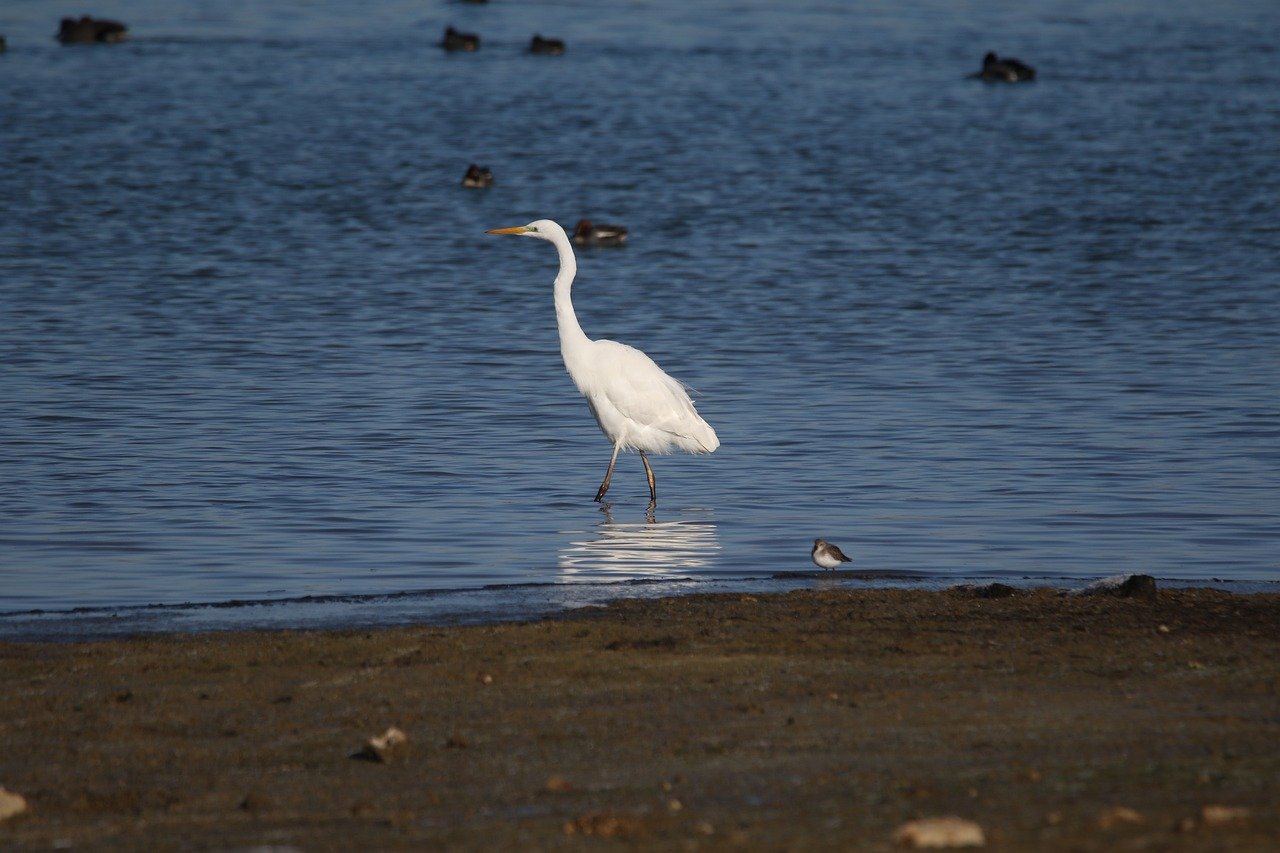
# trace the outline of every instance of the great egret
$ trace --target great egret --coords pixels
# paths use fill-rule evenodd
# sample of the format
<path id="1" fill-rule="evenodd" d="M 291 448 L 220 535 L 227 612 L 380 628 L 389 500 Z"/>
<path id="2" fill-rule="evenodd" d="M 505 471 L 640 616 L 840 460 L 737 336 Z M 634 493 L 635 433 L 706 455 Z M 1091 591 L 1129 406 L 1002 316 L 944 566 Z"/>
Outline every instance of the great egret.
<path id="1" fill-rule="evenodd" d="M 850 558 L 843 553 L 839 547 L 822 539 L 815 539 L 811 555 L 813 562 L 822 569 L 835 569 L 841 562 L 851 562 Z"/>
<path id="2" fill-rule="evenodd" d="M 549 220 L 538 220 L 523 226 L 488 230 L 489 234 L 521 235 L 551 242 L 558 251 L 560 269 L 554 281 L 554 301 L 562 355 L 568 373 L 586 400 L 600 428 L 613 443 L 613 454 L 595 500 L 602 501 L 607 491 L 620 449 L 637 450 L 645 467 L 650 493 L 650 508 L 657 504 L 655 478 L 645 453 L 665 454 L 677 449 L 696 454 L 711 453 L 720 445 L 715 431 L 698 414 L 683 384 L 666 374 L 644 351 L 610 340 L 589 340 L 577 321 L 570 294 L 576 271 L 576 261 L 570 240 L 561 225 Z"/>
<path id="3" fill-rule="evenodd" d="M 572 236 L 573 242 L 585 246 L 621 246 L 625 241 L 628 233 L 626 227 L 614 225 L 597 225 L 584 218 L 578 221 Z"/>

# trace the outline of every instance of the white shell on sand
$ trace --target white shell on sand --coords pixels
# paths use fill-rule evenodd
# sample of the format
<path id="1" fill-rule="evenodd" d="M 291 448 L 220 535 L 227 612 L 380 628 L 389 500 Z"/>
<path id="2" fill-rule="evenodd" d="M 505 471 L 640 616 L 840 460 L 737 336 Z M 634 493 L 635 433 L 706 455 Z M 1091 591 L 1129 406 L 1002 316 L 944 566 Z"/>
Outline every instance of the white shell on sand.
<path id="1" fill-rule="evenodd" d="M 367 741 L 362 753 L 364 757 L 379 761 L 386 761 L 391 750 L 406 743 L 408 739 L 406 734 L 396 727 L 390 727 L 382 735 L 372 737 Z"/>
<path id="2" fill-rule="evenodd" d="M 14 792 L 11 792 L 0 786 L 0 821 L 6 820 L 24 812 L 29 808 L 27 802 L 23 796 Z"/>
<path id="3" fill-rule="evenodd" d="M 922 849 L 932 848 L 985 847 L 985 837 L 983 829 L 977 823 L 955 816 L 944 816 L 914 820 L 901 825 L 894 833 L 894 841 L 901 845 Z"/>

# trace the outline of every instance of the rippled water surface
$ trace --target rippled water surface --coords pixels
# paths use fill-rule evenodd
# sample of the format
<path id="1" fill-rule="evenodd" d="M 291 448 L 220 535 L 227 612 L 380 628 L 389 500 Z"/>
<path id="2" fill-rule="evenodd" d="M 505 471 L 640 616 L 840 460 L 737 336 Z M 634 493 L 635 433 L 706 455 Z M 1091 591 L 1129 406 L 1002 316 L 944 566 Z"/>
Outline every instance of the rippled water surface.
<path id="1" fill-rule="evenodd" d="M 58 12 L 42 2 L 10 2 L 0 12 L 10 49 L 0 63 L 0 611 L 375 595 L 513 584 L 689 578 L 710 583 L 804 567 L 815 535 L 838 541 L 863 570 L 920 573 L 939 582 L 987 577 L 1077 579 L 1137 570 L 1176 580 L 1274 581 L 1280 571 L 1280 13 L 1275 2 L 947 2 L 343 3 L 98 3 L 93 13 L 125 19 L 135 38 L 117 47 L 61 48 L 51 38 Z M 485 236 L 484 229 L 585 216 L 631 228 L 625 249 L 581 251 L 575 304 L 587 333 L 639 345 L 690 386 L 724 444 L 713 456 L 655 458 L 660 500 L 651 524 L 640 460 L 623 456 L 605 512 L 591 501 L 611 451 L 561 366 L 550 296 L 556 254 L 546 243 Z M 965 78 L 989 48 L 1038 66 L 1036 83 L 1000 87 Z M 482 35 L 480 52 L 450 56 L 435 45 L 446 23 Z M 497 186 L 479 192 L 458 186 L 469 161 L 492 167 Z M 526 54 L 533 32 L 565 38 L 565 57 Z"/>

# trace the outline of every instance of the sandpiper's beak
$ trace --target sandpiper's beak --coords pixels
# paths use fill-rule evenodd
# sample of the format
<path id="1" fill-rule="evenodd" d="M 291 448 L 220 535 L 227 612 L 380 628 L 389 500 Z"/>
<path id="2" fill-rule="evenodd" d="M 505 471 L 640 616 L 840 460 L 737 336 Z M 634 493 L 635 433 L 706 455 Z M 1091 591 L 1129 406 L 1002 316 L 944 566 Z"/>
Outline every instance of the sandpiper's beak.
<path id="1" fill-rule="evenodd" d="M 515 227 L 487 230 L 486 233 L 498 235 L 513 234 L 521 234 L 525 233 L 529 230 L 527 226 L 519 226 Z"/>

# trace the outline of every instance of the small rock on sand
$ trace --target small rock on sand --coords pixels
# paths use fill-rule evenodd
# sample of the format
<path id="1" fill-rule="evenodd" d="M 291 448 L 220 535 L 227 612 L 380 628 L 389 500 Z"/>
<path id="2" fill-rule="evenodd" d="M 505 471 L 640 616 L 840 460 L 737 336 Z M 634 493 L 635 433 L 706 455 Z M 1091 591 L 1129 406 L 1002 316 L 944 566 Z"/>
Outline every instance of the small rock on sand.
<path id="1" fill-rule="evenodd" d="M 547 791 L 555 793 L 567 793 L 574 790 L 574 786 L 564 777 L 557 774 L 549 777 L 546 782 L 545 786 Z"/>
<path id="2" fill-rule="evenodd" d="M 985 835 L 981 826 L 974 822 L 955 816 L 945 816 L 914 820 L 901 825 L 895 832 L 893 838 L 897 844 L 918 849 L 931 849 L 985 846 Z"/>
<path id="3" fill-rule="evenodd" d="M 597 811 L 585 813 L 564 824 L 563 831 L 568 835 L 576 834 L 599 837 L 622 838 L 633 837 L 644 832 L 645 828 L 644 820 L 638 816 Z"/>
<path id="4" fill-rule="evenodd" d="M 29 807 L 24 797 L 17 793 L 9 791 L 3 787 L 0 787 L 0 822 L 25 812 Z"/>
<path id="5" fill-rule="evenodd" d="M 1005 598 L 1017 595 L 1018 590 L 1010 585 L 997 582 L 980 585 L 965 584 L 954 587 L 957 592 L 977 598 Z"/>
<path id="6" fill-rule="evenodd" d="M 1205 826 L 1219 826 L 1246 822 L 1250 816 L 1250 810 L 1245 807 L 1235 807 L 1218 804 L 1204 805 L 1201 811 L 1201 820 Z"/>
<path id="7" fill-rule="evenodd" d="M 1097 823 L 1100 829 L 1106 830 L 1121 825 L 1134 825 L 1144 823 L 1144 817 L 1134 809 L 1122 806 L 1117 806 L 1103 812 L 1098 818 Z"/>
<path id="8" fill-rule="evenodd" d="M 1144 574 L 1122 574 L 1099 579 L 1078 590 L 1073 590 L 1072 595 L 1106 595 L 1125 598 L 1156 599 L 1157 587 L 1154 577 Z"/>

